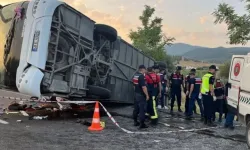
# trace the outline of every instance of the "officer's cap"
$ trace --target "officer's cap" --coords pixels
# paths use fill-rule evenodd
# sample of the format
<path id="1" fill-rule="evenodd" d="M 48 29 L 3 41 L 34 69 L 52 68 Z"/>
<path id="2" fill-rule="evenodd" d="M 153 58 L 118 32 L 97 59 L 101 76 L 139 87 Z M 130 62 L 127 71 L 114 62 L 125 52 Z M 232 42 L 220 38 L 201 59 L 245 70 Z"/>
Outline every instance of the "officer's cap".
<path id="1" fill-rule="evenodd" d="M 218 69 L 215 65 L 211 65 L 209 68 L 209 69 L 213 69 L 217 71 Z"/>
<path id="2" fill-rule="evenodd" d="M 147 68 L 143 65 L 141 65 L 140 64 L 139 69 L 145 69 Z"/>
<path id="3" fill-rule="evenodd" d="M 180 66 L 178 66 L 177 65 L 176 70 L 182 70 L 182 67 Z"/>
<path id="4" fill-rule="evenodd" d="M 153 67 L 148 67 L 147 70 L 149 72 L 153 72 Z"/>
<path id="5" fill-rule="evenodd" d="M 192 72 L 196 72 L 196 70 L 197 69 L 193 68 L 189 71 Z"/>
<path id="6" fill-rule="evenodd" d="M 151 68 L 155 69 L 159 69 L 159 65 L 156 64 Z"/>

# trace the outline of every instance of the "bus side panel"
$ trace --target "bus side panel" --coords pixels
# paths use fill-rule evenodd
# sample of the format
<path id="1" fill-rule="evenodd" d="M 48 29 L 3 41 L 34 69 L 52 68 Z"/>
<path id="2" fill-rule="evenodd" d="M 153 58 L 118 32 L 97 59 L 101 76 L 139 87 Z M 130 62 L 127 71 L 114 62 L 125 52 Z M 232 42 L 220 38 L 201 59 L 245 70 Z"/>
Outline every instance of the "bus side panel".
<path id="1" fill-rule="evenodd" d="M 134 90 L 133 86 L 132 81 L 133 76 L 137 70 L 138 66 L 142 64 L 146 66 L 146 67 L 153 66 L 154 64 L 154 60 L 144 54 L 139 50 L 134 47 L 125 41 L 121 39 L 116 41 L 115 44 L 114 60 L 114 63 L 112 67 L 112 71 L 109 76 L 108 85 L 108 89 L 111 90 L 112 94 L 110 99 L 116 102 L 127 103 L 133 104 L 134 100 Z"/>

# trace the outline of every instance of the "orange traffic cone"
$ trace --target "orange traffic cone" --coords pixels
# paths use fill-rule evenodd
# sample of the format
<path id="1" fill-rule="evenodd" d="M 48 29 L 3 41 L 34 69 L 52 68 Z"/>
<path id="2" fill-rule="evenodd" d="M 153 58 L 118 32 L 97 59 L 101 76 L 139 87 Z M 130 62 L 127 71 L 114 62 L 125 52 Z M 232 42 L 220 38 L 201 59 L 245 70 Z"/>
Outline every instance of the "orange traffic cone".
<path id="1" fill-rule="evenodd" d="M 92 124 L 88 129 L 88 130 L 93 131 L 99 131 L 103 130 L 103 127 L 101 127 L 100 121 L 99 106 L 99 102 L 96 102 L 95 107 L 94 113 L 93 117 Z"/>

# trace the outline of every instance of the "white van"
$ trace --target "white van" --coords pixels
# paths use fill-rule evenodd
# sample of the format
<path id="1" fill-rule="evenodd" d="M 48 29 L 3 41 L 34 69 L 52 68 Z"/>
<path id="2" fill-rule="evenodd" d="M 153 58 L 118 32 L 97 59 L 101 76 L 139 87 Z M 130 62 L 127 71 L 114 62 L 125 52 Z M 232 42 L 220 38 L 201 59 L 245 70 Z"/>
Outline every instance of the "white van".
<path id="1" fill-rule="evenodd" d="M 250 148 L 250 54 L 247 55 L 233 55 L 231 64 L 230 69 L 228 82 L 229 84 L 227 102 L 228 100 L 228 107 L 229 111 L 237 115 L 240 122 L 246 125 L 247 126 L 246 135 L 247 143 Z"/>

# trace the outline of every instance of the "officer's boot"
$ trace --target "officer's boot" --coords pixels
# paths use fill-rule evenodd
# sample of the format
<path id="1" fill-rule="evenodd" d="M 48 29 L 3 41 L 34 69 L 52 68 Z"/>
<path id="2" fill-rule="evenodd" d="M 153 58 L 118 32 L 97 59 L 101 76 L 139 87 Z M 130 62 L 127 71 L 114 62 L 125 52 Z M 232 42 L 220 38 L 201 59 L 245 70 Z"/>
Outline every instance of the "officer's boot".
<path id="1" fill-rule="evenodd" d="M 170 114 L 173 115 L 173 107 L 171 107 Z"/>
<path id="2" fill-rule="evenodd" d="M 139 128 L 140 129 L 148 128 L 148 126 L 143 122 L 141 122 Z"/>
<path id="3" fill-rule="evenodd" d="M 214 124 L 212 120 L 208 120 L 207 125 L 211 127 L 216 127 L 218 125 Z"/>
<path id="4" fill-rule="evenodd" d="M 219 117 L 218 123 L 219 121 L 221 124 L 222 120 L 222 114 L 220 112 Z"/>
<path id="5" fill-rule="evenodd" d="M 204 117 L 202 115 L 200 120 L 203 122 L 204 122 Z"/>
<path id="6" fill-rule="evenodd" d="M 207 118 L 204 118 L 204 123 L 206 126 L 208 122 Z"/>
<path id="7" fill-rule="evenodd" d="M 135 120 L 134 122 L 134 126 L 139 126 L 141 124 L 139 122 Z"/>

